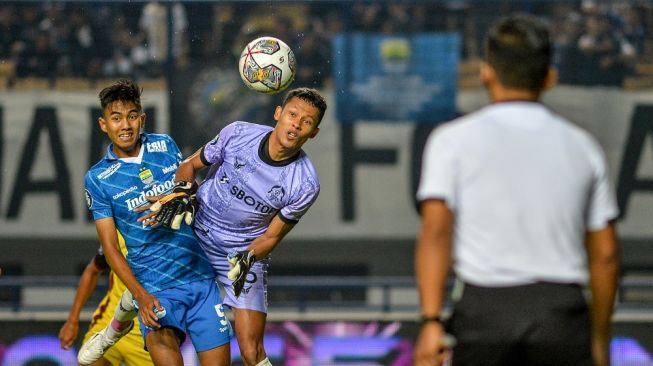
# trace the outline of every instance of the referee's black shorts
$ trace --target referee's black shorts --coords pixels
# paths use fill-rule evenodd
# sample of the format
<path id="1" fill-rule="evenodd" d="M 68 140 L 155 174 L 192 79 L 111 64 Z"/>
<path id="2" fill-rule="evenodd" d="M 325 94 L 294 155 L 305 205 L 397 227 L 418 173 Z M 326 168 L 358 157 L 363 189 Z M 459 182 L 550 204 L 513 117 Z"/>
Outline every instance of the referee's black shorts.
<path id="1" fill-rule="evenodd" d="M 548 283 L 508 287 L 481 287 L 465 284 L 462 296 L 455 304 L 452 316 L 448 323 L 448 331 L 457 338 L 457 344 L 453 351 L 452 366 L 481 365 L 485 366 L 500 365 L 536 365 L 575 366 L 592 365 L 590 338 L 590 320 L 587 302 L 583 295 L 581 287 L 577 285 Z"/>

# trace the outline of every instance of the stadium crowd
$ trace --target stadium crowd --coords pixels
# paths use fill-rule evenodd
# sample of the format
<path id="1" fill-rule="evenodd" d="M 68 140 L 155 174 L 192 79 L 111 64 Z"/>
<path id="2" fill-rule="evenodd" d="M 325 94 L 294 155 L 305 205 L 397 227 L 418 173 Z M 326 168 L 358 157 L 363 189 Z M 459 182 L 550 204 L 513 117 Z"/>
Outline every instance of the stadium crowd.
<path id="1" fill-rule="evenodd" d="M 481 55 L 481 37 L 488 25 L 499 15 L 514 11 L 523 11 L 546 16 L 555 26 L 556 62 L 564 84 L 621 86 L 624 78 L 637 73 L 636 64 L 649 62 L 653 53 L 650 49 L 649 32 L 653 9 L 649 3 L 632 1 L 601 3 L 597 0 L 540 2 L 480 1 L 469 0 L 448 2 L 332 2 L 328 1 L 306 2 L 174 2 L 2 2 L 0 8 L 0 74 L 9 79 L 32 77 L 52 79 L 58 77 L 79 77 L 93 79 L 127 76 L 137 79 L 161 77 L 177 68 L 182 68 L 194 63 L 232 64 L 244 44 L 256 35 L 269 34 L 284 39 L 291 45 L 301 66 L 297 79 L 300 83 L 320 88 L 329 78 L 330 36 L 340 32 L 375 32 L 390 34 L 442 31 L 458 32 L 463 38 L 462 59 L 478 59 Z"/>

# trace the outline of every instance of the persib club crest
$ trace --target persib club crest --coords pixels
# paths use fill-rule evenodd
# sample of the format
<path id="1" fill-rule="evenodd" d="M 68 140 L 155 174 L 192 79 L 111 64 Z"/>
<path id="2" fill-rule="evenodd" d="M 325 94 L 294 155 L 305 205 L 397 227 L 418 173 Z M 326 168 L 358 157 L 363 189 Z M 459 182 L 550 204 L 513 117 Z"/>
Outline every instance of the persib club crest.
<path id="1" fill-rule="evenodd" d="M 147 185 L 151 185 L 154 181 L 154 178 L 152 173 L 150 169 L 145 168 L 141 168 L 140 172 L 139 173 L 139 177 L 143 183 L 147 186 Z"/>

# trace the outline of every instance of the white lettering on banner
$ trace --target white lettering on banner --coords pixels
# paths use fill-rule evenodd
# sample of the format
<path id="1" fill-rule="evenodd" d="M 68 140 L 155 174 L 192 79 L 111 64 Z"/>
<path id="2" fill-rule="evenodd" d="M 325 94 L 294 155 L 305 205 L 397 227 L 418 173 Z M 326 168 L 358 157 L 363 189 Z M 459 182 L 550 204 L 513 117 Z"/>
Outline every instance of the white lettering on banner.
<path id="1" fill-rule="evenodd" d="M 92 145 L 93 124 L 97 123 L 93 114 L 99 110 L 96 93 L 50 91 L 44 92 L 14 91 L 0 91 L 1 133 L 4 154 L 0 154 L 2 171 L 0 182 L 0 240 L 11 237 L 78 238 L 94 239 L 96 234 L 93 222 L 88 222 L 84 190 L 84 173 L 107 150 Z M 341 125 L 330 108 L 324 118 L 319 136 L 306 144 L 305 149 L 316 167 L 321 180 L 321 193 L 314 205 L 289 235 L 303 239 L 374 238 L 406 239 L 415 237 L 418 229 L 419 218 L 414 207 L 414 190 L 411 179 L 415 172 L 414 162 L 419 153 L 414 151 L 416 125 L 409 123 L 383 123 L 361 122 L 354 125 L 355 138 L 352 144 L 358 149 L 384 149 L 394 153 L 391 163 L 375 165 L 358 162 L 353 166 L 354 184 L 353 205 L 355 212 L 352 221 L 342 219 L 343 196 L 341 161 L 352 157 L 341 157 Z M 604 148 L 615 185 L 634 110 L 641 105 L 653 105 L 653 92 L 622 92 L 618 90 L 558 87 L 545 94 L 545 103 L 558 113 L 569 118 L 595 135 Z M 620 235 L 634 237 L 653 236 L 648 211 L 653 205 L 653 193 L 636 191 L 628 206 L 628 214 L 619 224 Z M 28 144 L 32 127 L 35 113 L 42 105 L 52 108 L 57 116 L 49 131 L 57 131 L 59 140 L 53 139 L 46 133 L 37 134 L 38 143 Z M 157 132 L 166 133 L 168 124 L 168 94 L 163 91 L 146 91 L 148 101 L 157 113 Z M 487 98 L 483 90 L 461 92 L 458 97 L 459 110 L 469 112 L 486 104 Z M 647 147 L 642 154 L 637 174 L 642 177 L 653 176 L 653 162 Z M 51 151 L 57 151 L 62 160 L 55 171 Z M 323 91 L 329 105 L 334 103 L 333 90 Z M 51 185 L 68 185 L 71 194 L 64 200 L 65 190 Z M 141 204 L 145 194 L 127 204 L 131 207 Z M 161 151 L 168 147 L 154 144 L 147 149 Z M 154 196 L 167 187 L 149 188 Z M 115 198 L 125 197 L 121 192 Z M 63 215 L 64 206 L 68 216 Z"/>
<path id="2" fill-rule="evenodd" d="M 0 91 L 0 136 L 4 154 L 0 154 L 2 173 L 0 180 L 0 242 L 5 238 L 82 238 L 95 239 L 97 235 L 93 222 L 89 221 L 84 184 L 84 176 L 88 169 L 106 154 L 106 137 L 92 135 L 103 132 L 94 130 L 100 110 L 96 91 L 85 92 L 65 91 Z M 168 133 L 168 93 L 162 90 L 147 90 L 147 103 L 143 106 L 155 120 L 157 132 Z M 103 177 L 114 174 L 114 167 L 104 172 Z M 46 122 L 39 116 L 47 116 Z M 58 162 L 53 160 L 56 155 Z"/>

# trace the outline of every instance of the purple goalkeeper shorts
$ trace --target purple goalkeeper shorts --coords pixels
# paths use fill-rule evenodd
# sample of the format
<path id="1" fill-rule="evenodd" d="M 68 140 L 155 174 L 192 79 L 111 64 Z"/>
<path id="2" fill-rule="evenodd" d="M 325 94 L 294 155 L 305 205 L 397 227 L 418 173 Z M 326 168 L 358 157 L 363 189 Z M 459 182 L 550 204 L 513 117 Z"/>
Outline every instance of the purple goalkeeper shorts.
<path id="1" fill-rule="evenodd" d="M 224 290 L 223 297 L 223 304 L 232 308 L 253 310 L 266 313 L 268 308 L 267 297 L 267 276 L 268 260 L 266 259 L 255 262 L 248 272 L 243 290 L 237 299 L 234 293 L 231 280 L 227 277 L 230 267 L 225 251 L 220 245 L 220 239 L 212 236 L 211 231 L 206 229 L 203 225 L 198 225 L 196 220 L 195 232 L 199 240 L 200 245 L 208 257 L 217 276 L 217 280 L 222 286 Z M 245 250 L 248 244 L 238 249 L 228 249 L 231 251 Z"/>

